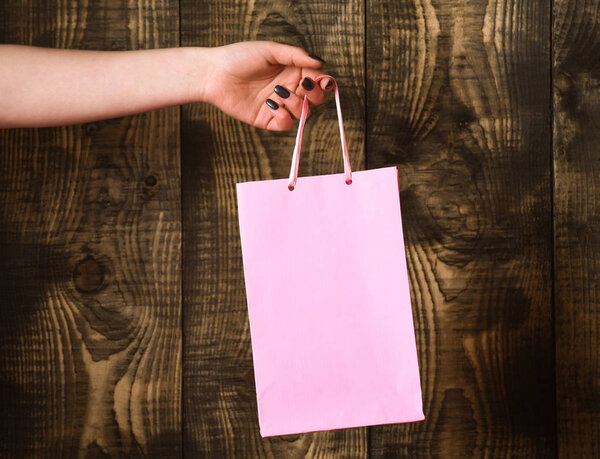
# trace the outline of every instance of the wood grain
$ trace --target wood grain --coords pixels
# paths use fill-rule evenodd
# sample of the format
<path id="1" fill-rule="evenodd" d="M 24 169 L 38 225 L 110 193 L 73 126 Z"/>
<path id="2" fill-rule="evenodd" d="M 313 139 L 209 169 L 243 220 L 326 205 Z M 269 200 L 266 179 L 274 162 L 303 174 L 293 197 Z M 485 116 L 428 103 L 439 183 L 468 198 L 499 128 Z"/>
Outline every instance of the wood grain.
<path id="1" fill-rule="evenodd" d="M 259 435 L 249 329 L 239 237 L 235 182 L 286 177 L 289 172 L 295 132 L 277 133 L 257 130 L 227 117 L 211 106 L 185 106 L 182 115 L 182 177 L 184 220 L 184 446 L 186 454 L 192 457 L 365 457 L 367 449 L 367 432 L 365 428 L 263 439 Z M 346 130 L 354 169 L 364 168 L 364 116 L 363 3 L 355 0 L 341 2 L 291 1 L 220 2 L 183 0 L 181 6 L 182 45 L 217 46 L 243 40 L 269 39 L 299 46 L 326 59 L 328 63 L 324 70 L 335 74 L 340 85 Z M 300 175 L 311 175 L 343 171 L 334 101 L 331 96 L 328 101 L 313 111 L 305 132 Z"/>
<path id="2" fill-rule="evenodd" d="M 402 2 L 367 1 L 367 163 L 369 168 L 398 164 L 401 181 L 401 198 L 426 419 L 420 423 L 370 428 L 370 454 L 374 457 L 473 457 L 542 457 L 554 455 L 555 444 L 554 379 L 551 278 L 552 253 L 550 71 L 549 61 L 550 3 L 541 0 L 521 2 L 515 0 L 443 1 L 418 0 Z"/>
<path id="3" fill-rule="evenodd" d="M 600 1 L 573 1 L 555 0 L 554 6 L 553 48 L 554 156 L 554 197 L 556 332 L 558 447 L 560 457 L 600 457 L 600 451 L 600 285 L 598 278 L 600 271 L 600 239 L 598 232 L 600 225 L 600 59 Z"/>
<path id="4" fill-rule="evenodd" d="M 600 81 L 600 2 L 596 0 L 473 0 L 345 0 L 341 2 L 274 0 L 222 2 L 214 0 L 5 1 L 0 4 L 0 42 L 54 47 L 115 50 L 186 45 L 216 46 L 242 40 L 270 39 L 300 46 L 328 60 L 325 70 L 338 78 L 353 169 L 399 166 L 401 200 L 426 418 L 424 422 L 260 439 L 235 196 L 235 182 L 287 177 L 295 133 L 271 133 L 246 126 L 205 105 L 184 106 L 181 121 L 177 108 L 89 124 L 51 129 L 0 129 L 0 457 L 150 456 L 231 457 L 555 457 L 595 457 L 600 455 L 599 261 L 598 208 Z M 333 173 L 343 170 L 332 97 L 313 111 L 306 129 L 300 175 Z"/>
<path id="5" fill-rule="evenodd" d="M 0 455 L 4 457 L 177 456 L 181 453 L 181 326 L 180 250 L 181 234 L 178 109 L 167 109 L 133 117 L 53 129 L 0 130 L 0 235 L 2 278 L 0 285 L 0 386 L 2 413 L 0 420 Z M 1 42 L 68 48 L 124 49 L 178 45 L 178 10 L 176 1 L 131 2 L 108 0 L 98 3 L 58 1 L 19 2 L 10 0 L 0 4 Z"/>

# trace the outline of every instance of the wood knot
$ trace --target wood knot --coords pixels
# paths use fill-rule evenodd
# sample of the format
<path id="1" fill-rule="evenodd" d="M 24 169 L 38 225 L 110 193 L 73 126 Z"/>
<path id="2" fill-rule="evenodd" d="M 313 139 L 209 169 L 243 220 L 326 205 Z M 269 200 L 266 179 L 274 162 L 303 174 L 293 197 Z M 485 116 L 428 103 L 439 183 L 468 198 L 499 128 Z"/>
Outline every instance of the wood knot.
<path id="1" fill-rule="evenodd" d="M 555 81 L 555 85 L 558 90 L 562 92 L 568 91 L 571 85 L 571 80 L 568 75 L 564 74 L 561 74 L 561 75 L 557 77 Z"/>
<path id="2" fill-rule="evenodd" d="M 154 175 L 148 175 L 145 179 L 144 181 L 147 187 L 153 187 L 157 184 L 158 180 L 156 176 Z"/>
<path id="3" fill-rule="evenodd" d="M 95 135 L 98 129 L 96 124 L 92 123 L 86 125 L 85 130 L 86 135 L 91 136 Z"/>
<path id="4" fill-rule="evenodd" d="M 291 443 L 296 442 L 299 438 L 300 440 L 300 435 L 298 434 L 290 434 L 292 435 L 287 435 L 279 436 L 279 439 L 286 442 Z"/>
<path id="5" fill-rule="evenodd" d="M 88 254 L 83 260 L 79 261 L 75 267 L 73 274 L 73 280 L 75 287 L 79 292 L 86 293 L 91 293 L 99 291 L 104 286 L 105 280 L 105 269 L 101 263 Z"/>

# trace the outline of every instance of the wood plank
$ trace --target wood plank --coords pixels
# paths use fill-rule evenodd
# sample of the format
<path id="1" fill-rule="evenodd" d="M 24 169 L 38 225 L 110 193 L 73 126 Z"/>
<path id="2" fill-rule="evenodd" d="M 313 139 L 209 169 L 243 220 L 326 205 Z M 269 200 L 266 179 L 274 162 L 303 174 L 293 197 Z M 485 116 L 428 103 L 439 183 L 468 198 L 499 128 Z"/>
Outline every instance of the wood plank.
<path id="1" fill-rule="evenodd" d="M 0 130 L 0 243 L 2 280 L 0 286 L 0 378 L 2 414 L 0 418 L 0 455 L 8 457 L 144 456 L 173 456 L 181 453 L 181 332 L 180 250 L 181 246 L 179 112 L 177 108 L 90 124 L 48 129 Z M 142 3 L 111 0 L 84 2 L 38 0 L 27 2 L 8 0 L 0 4 L 0 42 L 70 48 L 125 49 L 178 45 L 178 5 L 176 1 Z"/>
<path id="2" fill-rule="evenodd" d="M 296 132 L 274 133 L 245 126 L 207 105 L 185 106 L 182 115 L 182 177 L 184 220 L 184 452 L 191 457 L 293 457 L 337 455 L 344 457 L 365 457 L 367 447 L 366 428 L 262 439 L 259 434 L 248 319 L 242 265 L 235 191 L 235 182 L 287 177 Z M 300 46 L 328 61 L 325 70 L 335 75 L 340 84 L 346 129 L 354 169 L 364 169 L 364 115 L 363 2 L 355 0 L 339 2 L 309 1 L 292 2 L 288 1 L 224 2 L 183 0 L 181 4 L 182 45 L 217 46 L 244 40 L 268 39 Z M 333 97 L 313 111 L 305 132 L 301 175 L 333 173 L 343 170 Z"/>
<path id="3" fill-rule="evenodd" d="M 367 4 L 367 163 L 369 168 L 397 164 L 400 172 L 402 208 L 426 418 L 425 422 L 370 428 L 370 441 L 372 457 L 414 456 L 471 457 L 542 457 L 555 455 L 554 350 L 552 322 L 552 255 L 550 71 L 549 52 L 550 4 L 542 0 L 446 1 L 393 2 L 370 0 Z"/>
<path id="4" fill-rule="evenodd" d="M 600 272 L 600 239 L 598 235 L 600 208 L 600 75 L 600 1 L 573 1 L 555 0 L 554 6 L 553 49 L 554 164 L 555 266 L 556 336 L 558 448 L 561 457 L 600 457 L 600 359 L 598 351 L 600 347 L 600 284 L 597 277 Z"/>

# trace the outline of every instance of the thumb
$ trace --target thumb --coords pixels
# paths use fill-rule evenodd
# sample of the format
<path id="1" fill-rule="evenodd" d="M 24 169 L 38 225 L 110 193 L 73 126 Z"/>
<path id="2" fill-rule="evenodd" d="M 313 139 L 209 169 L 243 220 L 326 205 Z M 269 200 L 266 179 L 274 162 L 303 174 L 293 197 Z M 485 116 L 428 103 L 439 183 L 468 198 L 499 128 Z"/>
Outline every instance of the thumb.
<path id="1" fill-rule="evenodd" d="M 317 69 L 323 65 L 323 62 L 316 58 L 310 56 L 307 51 L 300 48 L 289 45 L 282 44 L 274 42 L 263 42 L 265 47 L 264 54 L 267 60 L 272 64 L 277 64 L 289 66 L 301 67 Z"/>

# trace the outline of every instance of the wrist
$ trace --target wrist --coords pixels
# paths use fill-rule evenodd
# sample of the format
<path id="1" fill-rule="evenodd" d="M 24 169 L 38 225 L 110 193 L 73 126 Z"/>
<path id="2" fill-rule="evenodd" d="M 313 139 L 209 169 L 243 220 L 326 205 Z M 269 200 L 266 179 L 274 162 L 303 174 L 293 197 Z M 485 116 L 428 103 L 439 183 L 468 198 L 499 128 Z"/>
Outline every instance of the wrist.
<path id="1" fill-rule="evenodd" d="M 213 53 L 213 48 L 195 47 L 181 48 L 186 50 L 184 58 L 185 62 L 188 67 L 187 73 L 188 77 L 187 81 L 189 98 L 189 102 L 206 102 L 210 103 L 210 84 L 214 70 L 214 63 L 209 56 Z"/>

